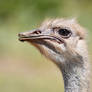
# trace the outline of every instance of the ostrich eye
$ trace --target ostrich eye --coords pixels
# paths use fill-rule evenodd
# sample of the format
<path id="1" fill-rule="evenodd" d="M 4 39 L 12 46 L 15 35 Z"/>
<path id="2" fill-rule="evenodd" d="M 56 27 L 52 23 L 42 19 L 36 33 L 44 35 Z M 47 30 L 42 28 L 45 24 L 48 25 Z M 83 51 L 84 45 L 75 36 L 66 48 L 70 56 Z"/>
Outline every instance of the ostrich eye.
<path id="1" fill-rule="evenodd" d="M 59 29 L 58 33 L 62 36 L 65 37 L 66 37 L 66 38 L 71 36 L 71 31 L 67 29 Z"/>

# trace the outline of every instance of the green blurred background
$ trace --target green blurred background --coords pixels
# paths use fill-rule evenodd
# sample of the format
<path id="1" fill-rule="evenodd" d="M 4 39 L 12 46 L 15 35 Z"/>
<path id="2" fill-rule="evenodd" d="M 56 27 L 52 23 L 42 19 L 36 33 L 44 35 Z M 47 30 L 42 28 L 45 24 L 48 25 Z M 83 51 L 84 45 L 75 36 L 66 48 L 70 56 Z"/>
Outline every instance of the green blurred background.
<path id="1" fill-rule="evenodd" d="M 46 59 L 32 46 L 31 46 L 27 43 L 22 43 L 18 41 L 17 33 L 33 29 L 38 27 L 41 22 L 42 21 L 47 18 L 67 17 L 71 18 L 76 16 L 80 24 L 89 30 L 88 32 L 89 34 L 88 41 L 89 53 L 91 58 L 92 54 L 92 41 L 91 43 L 92 37 L 92 11 L 92 0 L 0 0 L 0 92 L 63 92 L 64 88 L 63 87 L 63 83 L 61 74 L 59 70 L 53 63 Z"/>

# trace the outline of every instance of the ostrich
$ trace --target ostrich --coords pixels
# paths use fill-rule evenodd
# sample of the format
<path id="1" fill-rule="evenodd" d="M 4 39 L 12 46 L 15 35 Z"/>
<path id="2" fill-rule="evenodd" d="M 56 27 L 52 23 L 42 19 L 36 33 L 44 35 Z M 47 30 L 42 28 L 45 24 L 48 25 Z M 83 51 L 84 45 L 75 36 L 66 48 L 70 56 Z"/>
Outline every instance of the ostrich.
<path id="1" fill-rule="evenodd" d="M 85 39 L 86 34 L 85 29 L 78 24 L 75 19 L 48 19 L 44 21 L 39 28 L 36 29 L 31 31 L 20 33 L 19 34 L 19 40 L 22 41 L 26 41 L 30 43 L 36 47 L 41 53 L 55 63 L 58 67 L 62 73 L 63 78 L 64 82 L 64 88 L 65 92 L 89 92 L 89 86 L 90 66 L 89 61 L 87 48 L 86 44 Z"/>

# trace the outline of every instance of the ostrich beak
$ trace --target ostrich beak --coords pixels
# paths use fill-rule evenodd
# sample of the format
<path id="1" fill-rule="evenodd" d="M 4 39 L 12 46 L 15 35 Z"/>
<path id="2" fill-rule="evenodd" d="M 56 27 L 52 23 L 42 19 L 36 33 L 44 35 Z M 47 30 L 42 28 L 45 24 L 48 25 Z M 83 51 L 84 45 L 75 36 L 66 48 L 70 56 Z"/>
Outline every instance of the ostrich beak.
<path id="1" fill-rule="evenodd" d="M 25 41 L 37 39 L 41 39 L 40 38 L 41 35 L 42 37 L 41 32 L 40 30 L 31 30 L 33 31 L 23 32 L 18 34 L 20 42 L 21 41 Z"/>
<path id="2" fill-rule="evenodd" d="M 53 36 L 55 35 L 52 36 L 50 32 L 43 32 L 40 30 L 36 30 L 38 29 L 26 32 L 23 32 L 18 34 L 19 38 L 19 40 L 23 42 L 26 41 L 30 41 L 35 42 L 37 40 L 42 41 L 40 40 L 46 39 L 55 41 L 59 43 L 63 43 L 63 40 L 58 38 L 59 37 Z"/>

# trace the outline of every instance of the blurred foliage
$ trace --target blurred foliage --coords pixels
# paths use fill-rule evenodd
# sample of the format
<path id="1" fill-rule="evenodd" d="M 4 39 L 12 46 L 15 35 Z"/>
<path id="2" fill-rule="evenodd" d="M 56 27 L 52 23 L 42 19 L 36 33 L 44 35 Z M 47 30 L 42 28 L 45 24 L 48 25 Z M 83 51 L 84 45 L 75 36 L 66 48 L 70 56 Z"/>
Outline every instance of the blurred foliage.
<path id="1" fill-rule="evenodd" d="M 17 34 L 24 31 L 33 29 L 38 27 L 41 22 L 46 18 L 68 17 L 70 18 L 75 17 L 77 17 L 77 19 L 80 23 L 82 25 L 90 31 L 88 31 L 89 35 L 88 42 L 90 55 L 91 53 L 92 55 L 92 41 L 91 43 L 92 37 L 92 0 L 0 0 L 0 92 L 44 92 L 56 92 L 56 91 L 60 92 L 62 91 L 63 92 L 63 84 L 61 84 L 61 79 L 57 78 L 58 76 L 61 77 L 61 76 L 53 65 L 42 57 L 39 53 L 34 47 L 27 44 L 20 43 L 18 40 Z M 58 75 L 57 77 L 52 77 L 55 76 Z"/>

